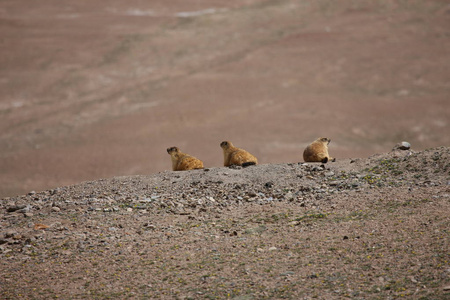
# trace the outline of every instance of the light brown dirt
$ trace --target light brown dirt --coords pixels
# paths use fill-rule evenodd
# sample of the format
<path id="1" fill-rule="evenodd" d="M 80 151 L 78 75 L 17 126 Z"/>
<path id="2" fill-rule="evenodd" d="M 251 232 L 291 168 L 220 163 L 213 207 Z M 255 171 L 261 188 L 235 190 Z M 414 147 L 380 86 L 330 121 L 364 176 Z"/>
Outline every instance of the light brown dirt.
<path id="1" fill-rule="evenodd" d="M 304 147 L 319 136 L 331 137 L 330 154 L 338 158 L 361 157 L 389 151 L 393 144 L 407 139 L 416 150 L 449 145 L 449 114 L 450 9 L 447 1 L 324 1 L 261 1 L 107 1 L 24 1 L 2 0 L 0 9 L 0 196 L 11 196 L 96 179 L 123 175 L 150 174 L 170 169 L 170 161 L 165 152 L 166 147 L 177 146 L 204 161 L 207 167 L 221 166 L 220 142 L 228 139 L 255 154 L 262 164 L 299 162 Z"/>
<path id="2" fill-rule="evenodd" d="M 441 147 L 420 152 L 405 150 L 380 154 L 364 159 L 346 159 L 327 164 L 313 163 L 263 164 L 249 167 L 217 168 L 180 172 L 167 171 L 147 176 L 127 176 L 89 182 L 0 200 L 0 299 L 126 299 L 427 299 L 447 299 L 450 295 L 449 235 L 450 219 L 450 148 Z"/>

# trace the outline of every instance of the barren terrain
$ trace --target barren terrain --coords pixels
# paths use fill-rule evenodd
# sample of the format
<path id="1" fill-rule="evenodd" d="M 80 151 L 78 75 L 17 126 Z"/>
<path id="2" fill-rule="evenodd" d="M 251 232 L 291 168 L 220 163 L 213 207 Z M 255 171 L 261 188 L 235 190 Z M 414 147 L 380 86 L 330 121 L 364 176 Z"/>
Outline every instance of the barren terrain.
<path id="1" fill-rule="evenodd" d="M 449 101 L 450 87 L 450 9 L 448 1 L 402 1 L 390 0 L 370 1 L 330 0 L 308 1 L 223 0 L 169 1 L 86 1 L 52 0 L 32 1 L 1 0 L 0 9 L 0 196 L 11 196 L 96 179 L 124 175 L 150 174 L 170 169 L 170 161 L 165 149 L 173 145 L 203 160 L 207 167 L 220 167 L 222 162 L 220 141 L 227 140 L 254 153 L 262 163 L 273 164 L 299 161 L 304 147 L 319 136 L 332 138 L 331 150 L 337 158 L 362 157 L 389 151 L 393 144 L 406 139 L 417 150 L 450 145 Z"/>
<path id="2" fill-rule="evenodd" d="M 450 295 L 449 235 L 450 221 L 450 148 L 441 147 L 420 152 L 398 150 L 364 159 L 346 159 L 327 164 L 313 163 L 264 164 L 245 168 L 216 168 L 181 172 L 165 171 L 154 175 L 118 177 L 4 199 L 0 203 L 0 299 L 125 299 L 343 299 L 448 299 Z"/>
<path id="3" fill-rule="evenodd" d="M 450 67 L 450 2 L 443 0 L 316 1 L 214 0 L 138 1 L 0 0 L 0 299 L 344 299 L 450 299 L 449 231 L 450 225 Z M 259 166 L 225 168 L 219 143 L 226 139 L 256 155 Z M 330 153 L 338 161 L 325 164 L 301 162 L 304 147 L 321 135 L 331 138 Z M 200 158 L 206 169 L 173 173 L 166 148 L 173 146 Z M 400 141 L 409 141 L 411 150 L 390 150 Z"/>

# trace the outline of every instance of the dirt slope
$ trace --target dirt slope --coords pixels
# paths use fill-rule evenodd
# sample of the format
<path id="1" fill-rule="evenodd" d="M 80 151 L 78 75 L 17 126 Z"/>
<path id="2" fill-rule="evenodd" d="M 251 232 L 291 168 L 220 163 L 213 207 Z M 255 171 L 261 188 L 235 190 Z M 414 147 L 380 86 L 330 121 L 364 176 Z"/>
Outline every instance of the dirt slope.
<path id="1" fill-rule="evenodd" d="M 366 157 L 375 153 L 388 151 L 398 141 L 407 140 L 418 150 L 449 144 L 449 114 L 450 9 L 447 1 L 239 1 L 108 1 L 107 5 L 100 1 L 23 1 L 3 0 L 0 10 L 0 195 L 10 196 L 79 182 L 122 175 L 149 174 L 170 169 L 170 163 L 164 149 L 174 145 L 202 159 L 209 168 L 221 166 L 220 142 L 226 139 L 252 151 L 264 163 L 298 162 L 304 146 L 319 136 L 328 136 L 333 140 L 331 148 L 337 158 Z"/>
<path id="2" fill-rule="evenodd" d="M 336 299 L 445 299 L 450 297 L 449 233 L 450 219 L 450 148 L 441 147 L 420 152 L 410 151 L 396 151 L 363 159 L 347 159 L 323 165 L 313 163 L 265 164 L 244 168 L 215 168 L 183 172 L 167 171 L 147 176 L 127 176 L 89 182 L 0 200 L 0 298 L 5 299 L 86 299 L 130 298 L 135 299 Z"/>

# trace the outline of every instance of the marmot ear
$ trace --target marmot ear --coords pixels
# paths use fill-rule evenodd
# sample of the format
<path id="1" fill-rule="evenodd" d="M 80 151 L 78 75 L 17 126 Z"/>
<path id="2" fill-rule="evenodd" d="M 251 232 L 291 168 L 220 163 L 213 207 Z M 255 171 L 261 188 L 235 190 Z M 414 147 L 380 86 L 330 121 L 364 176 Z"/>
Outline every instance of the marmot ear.
<path id="1" fill-rule="evenodd" d="M 171 148 L 167 148 L 167 151 L 170 155 L 170 152 L 174 152 L 172 151 L 178 152 L 178 148 L 176 147 L 169 147 Z"/>

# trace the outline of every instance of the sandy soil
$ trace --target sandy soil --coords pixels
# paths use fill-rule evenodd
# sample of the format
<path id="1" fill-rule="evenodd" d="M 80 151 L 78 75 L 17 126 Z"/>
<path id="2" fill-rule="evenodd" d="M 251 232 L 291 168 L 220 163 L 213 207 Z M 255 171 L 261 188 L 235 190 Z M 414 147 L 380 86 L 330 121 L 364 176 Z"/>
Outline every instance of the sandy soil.
<path id="1" fill-rule="evenodd" d="M 255 299 L 448 299 L 450 295 L 449 235 L 450 219 L 450 148 L 441 147 L 424 151 L 398 150 L 361 159 L 345 159 L 326 164 L 312 163 L 263 164 L 249 167 L 217 168 L 180 172 L 166 171 L 146 176 L 127 176 L 95 181 L 4 199 L 0 203 L 0 298 L 9 299 Z"/>
<path id="2" fill-rule="evenodd" d="M 11 196 L 85 181 L 124 175 L 150 174 L 170 169 L 170 161 L 165 149 L 173 145 L 203 160 L 208 167 L 220 167 L 222 162 L 220 141 L 227 140 L 254 153 L 263 164 L 299 162 L 304 147 L 320 135 L 333 139 L 330 149 L 337 158 L 364 157 L 389 151 L 393 144 L 406 139 L 417 150 L 450 145 L 449 101 L 450 81 L 450 9 L 448 1 L 327 1 L 266 1 L 258 0 L 236 1 L 107 1 L 72 1 L 62 0 L 24 1 L 2 0 L 0 11 L 0 196 Z"/>

